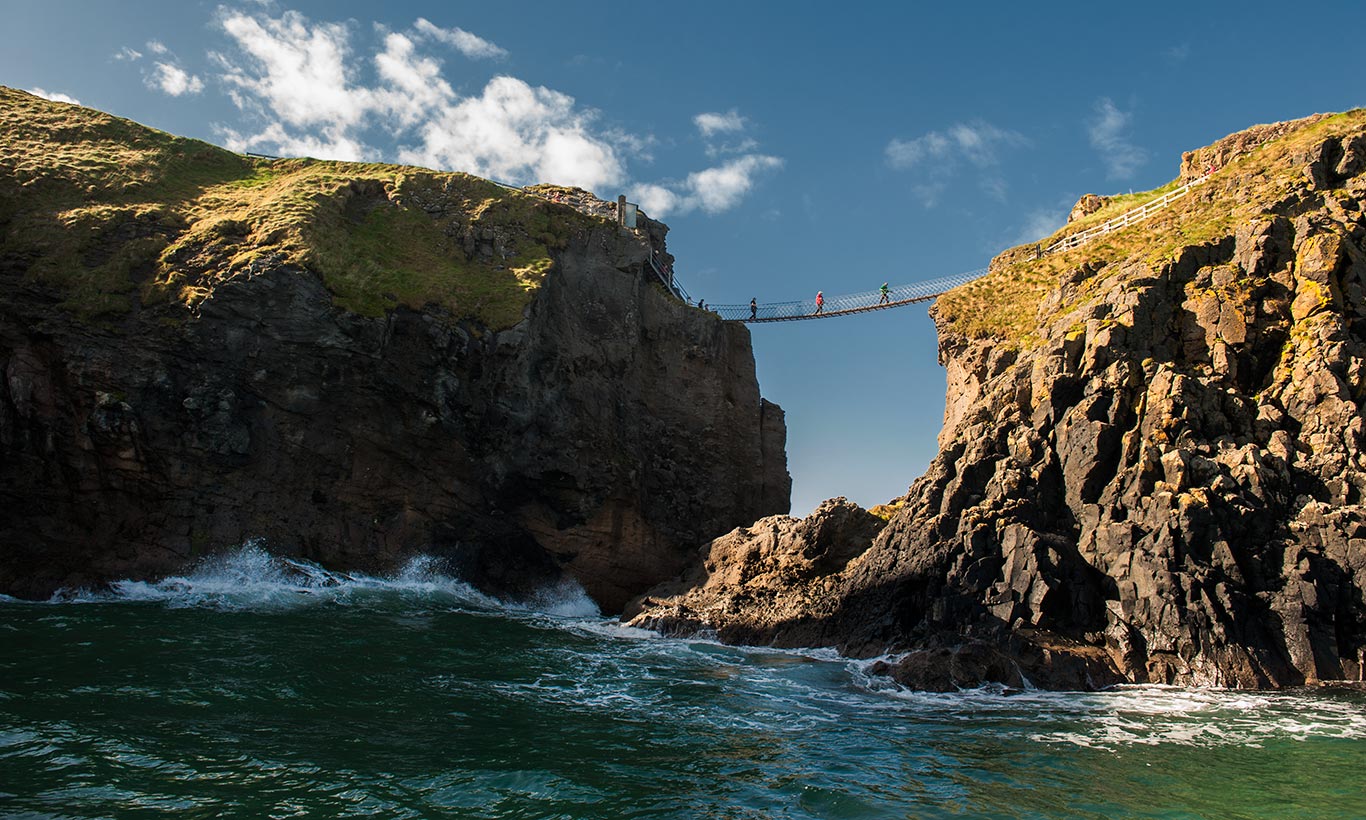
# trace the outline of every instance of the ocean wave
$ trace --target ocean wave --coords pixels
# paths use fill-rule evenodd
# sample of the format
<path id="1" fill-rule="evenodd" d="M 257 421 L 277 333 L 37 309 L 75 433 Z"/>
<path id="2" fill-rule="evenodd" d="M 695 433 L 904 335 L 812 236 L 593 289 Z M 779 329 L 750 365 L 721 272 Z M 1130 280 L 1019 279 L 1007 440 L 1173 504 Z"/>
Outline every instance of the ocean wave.
<path id="1" fill-rule="evenodd" d="M 1299 691 L 1285 692 L 1187 688 L 1157 685 L 1124 685 L 1098 692 L 1062 692 L 1039 690 L 1014 690 L 994 684 L 950 693 L 917 692 L 855 672 L 855 678 L 868 692 L 892 699 L 919 716 L 936 715 L 943 721 L 968 723 L 986 720 L 1001 729 L 1010 728 L 1036 742 L 1112 750 L 1120 747 L 1169 745 L 1200 747 L 1244 746 L 1257 747 L 1272 739 L 1302 740 L 1315 736 L 1366 740 L 1366 714 L 1360 694 Z"/>
<path id="2" fill-rule="evenodd" d="M 330 570 L 312 561 L 273 554 L 259 540 L 250 540 L 236 550 L 204 558 L 187 573 L 153 581 L 119 580 L 102 590 L 60 590 L 48 601 L 53 604 L 126 603 L 159 603 L 172 608 L 204 608 L 227 611 L 277 611 L 329 605 L 355 605 L 390 602 L 442 605 L 477 612 L 499 613 L 515 612 L 555 618 L 600 617 L 596 606 L 580 586 L 569 578 L 520 602 L 505 601 L 482 593 L 444 570 L 444 561 L 428 555 L 413 556 L 395 574 L 381 575 Z"/>

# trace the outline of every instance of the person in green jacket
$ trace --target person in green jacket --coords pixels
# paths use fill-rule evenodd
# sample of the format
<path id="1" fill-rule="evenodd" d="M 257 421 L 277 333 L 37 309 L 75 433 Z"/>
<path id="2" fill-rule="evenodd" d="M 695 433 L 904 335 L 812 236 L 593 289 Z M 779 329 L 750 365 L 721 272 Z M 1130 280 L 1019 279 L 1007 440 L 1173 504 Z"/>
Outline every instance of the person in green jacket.
<path id="1" fill-rule="evenodd" d="M 880 293 L 881 295 L 879 304 L 889 303 L 889 287 L 887 282 L 883 282 L 880 288 Z"/>

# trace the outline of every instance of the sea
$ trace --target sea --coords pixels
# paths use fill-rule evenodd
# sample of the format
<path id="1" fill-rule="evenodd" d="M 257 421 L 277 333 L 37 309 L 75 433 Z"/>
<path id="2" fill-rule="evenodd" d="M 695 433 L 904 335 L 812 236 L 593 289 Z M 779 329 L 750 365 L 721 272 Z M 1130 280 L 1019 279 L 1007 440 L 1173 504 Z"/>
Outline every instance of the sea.
<path id="1" fill-rule="evenodd" d="M 421 558 L 389 578 L 335 573 L 249 545 L 158 583 L 124 581 L 102 591 L 65 591 L 46 603 L 0 599 L 0 816 L 7 818 L 1300 818 L 1366 817 L 1366 695 L 1339 689 L 1262 692 L 1127 686 L 1097 693 L 1058 693 L 990 687 L 943 694 L 912 693 L 868 672 L 871 661 L 844 659 L 828 651 L 782 651 L 662 637 L 605 619 L 579 589 L 565 586 L 516 606 L 485 597 Z"/>

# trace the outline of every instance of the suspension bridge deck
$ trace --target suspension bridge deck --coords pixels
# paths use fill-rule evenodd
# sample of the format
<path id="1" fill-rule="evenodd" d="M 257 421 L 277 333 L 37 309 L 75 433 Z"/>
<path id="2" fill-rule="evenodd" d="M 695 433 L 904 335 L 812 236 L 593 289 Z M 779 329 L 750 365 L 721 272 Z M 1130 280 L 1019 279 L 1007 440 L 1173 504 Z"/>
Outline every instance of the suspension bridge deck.
<path id="1" fill-rule="evenodd" d="M 805 320 L 857 314 L 900 307 L 932 300 L 948 290 L 974 280 L 985 274 L 986 268 L 955 275 L 887 289 L 885 297 L 881 289 L 827 298 L 819 309 L 814 299 L 775 303 L 756 304 L 752 310 L 750 304 L 707 305 L 708 309 L 718 314 L 723 320 L 754 323 Z"/>

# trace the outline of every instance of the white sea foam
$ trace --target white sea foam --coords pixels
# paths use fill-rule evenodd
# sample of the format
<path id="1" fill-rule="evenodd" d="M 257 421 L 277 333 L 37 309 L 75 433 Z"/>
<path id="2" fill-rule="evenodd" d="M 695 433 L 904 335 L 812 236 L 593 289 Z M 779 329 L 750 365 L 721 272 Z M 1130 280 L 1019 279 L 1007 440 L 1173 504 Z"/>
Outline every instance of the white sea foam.
<path id="1" fill-rule="evenodd" d="M 571 578 L 566 577 L 557 584 L 532 595 L 522 606 L 522 608 L 562 618 L 601 618 L 601 612 L 580 584 Z"/>
<path id="2" fill-rule="evenodd" d="M 323 605 L 346 605 L 393 600 L 452 606 L 481 612 L 542 612 L 553 615 L 597 615 L 597 611 L 580 586 L 564 584 L 546 591 L 528 604 L 511 604 L 497 600 L 444 572 L 440 559 L 424 555 L 413 557 L 394 574 L 383 576 L 328 570 L 311 561 L 271 554 L 261 542 L 252 540 L 238 549 L 201 560 L 190 572 L 153 582 L 126 580 L 113 582 L 104 591 L 62 590 L 52 597 L 52 603 L 155 602 L 171 607 L 199 607 L 223 610 L 276 611 Z"/>
<path id="3" fill-rule="evenodd" d="M 703 638 L 668 639 L 604 618 L 580 586 L 567 581 L 517 604 L 494 600 L 446 573 L 439 559 L 420 555 L 387 577 L 331 571 L 311 562 L 273 555 L 256 541 L 234 551 L 201 562 L 190 572 L 156 582 L 122 581 L 103 592 L 63 593 L 55 602 L 151 602 L 174 608 L 195 607 L 228 611 L 279 611 L 321 606 L 372 606 L 416 611 L 451 610 L 515 619 L 540 629 L 561 630 L 597 645 L 566 645 L 546 668 L 558 671 L 530 682 L 494 684 L 507 695 L 563 704 L 578 709 L 605 709 L 647 720 L 665 706 L 678 710 L 678 687 L 702 694 L 677 713 L 703 724 L 719 720 L 709 701 L 716 693 L 753 702 L 745 716 L 727 716 L 724 728 L 805 731 L 875 713 L 904 715 L 954 731 L 969 731 L 988 722 L 993 730 L 1040 743 L 1112 749 L 1166 744 L 1201 747 L 1263 744 L 1273 739 L 1366 738 L 1366 712 L 1359 697 L 1303 692 L 1277 693 L 1128 686 L 1098 693 L 1063 693 L 987 687 L 944 694 L 907 691 L 867 669 L 878 659 L 895 663 L 896 657 L 857 661 L 823 650 L 731 646 Z"/>
<path id="4" fill-rule="evenodd" d="M 1259 746 L 1272 738 L 1302 740 L 1315 736 L 1366 740 L 1366 710 L 1359 699 L 1306 692 L 1255 692 L 1146 685 L 1119 686 L 1107 691 L 1089 693 L 1009 690 L 995 685 L 949 693 L 915 692 L 884 684 L 870 687 L 873 692 L 896 699 L 919 716 L 935 715 L 943 720 L 968 722 L 988 720 L 1000 726 L 1014 726 L 1033 741 L 1108 749 L 1136 745 L 1177 745 L 1207 747 L 1235 745 Z"/>

